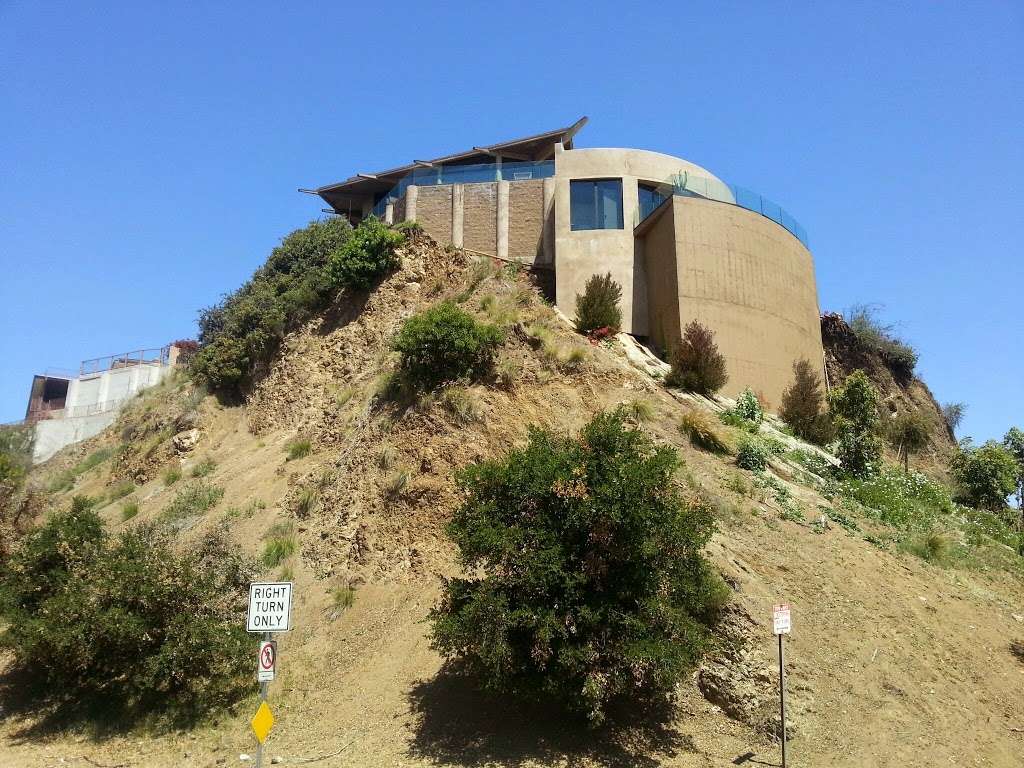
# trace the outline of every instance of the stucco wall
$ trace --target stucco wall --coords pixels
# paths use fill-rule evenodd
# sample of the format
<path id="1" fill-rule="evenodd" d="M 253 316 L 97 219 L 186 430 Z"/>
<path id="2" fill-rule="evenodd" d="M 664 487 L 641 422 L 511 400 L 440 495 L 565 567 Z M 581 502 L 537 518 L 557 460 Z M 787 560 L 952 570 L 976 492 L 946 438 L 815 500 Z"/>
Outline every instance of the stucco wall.
<path id="1" fill-rule="evenodd" d="M 532 264 L 540 260 L 544 230 L 544 179 L 510 183 L 509 198 L 509 217 L 508 258 L 525 263 Z"/>
<path id="2" fill-rule="evenodd" d="M 679 316 L 679 298 L 675 242 L 675 220 L 672 204 L 666 204 L 645 223 L 647 230 L 643 237 L 637 237 L 637 246 L 645 262 L 648 288 L 647 302 L 649 336 L 656 346 L 662 349 L 668 349 L 678 341 Z M 670 338 L 671 344 L 666 343 Z"/>
<path id="3" fill-rule="evenodd" d="M 555 226 L 556 304 L 570 316 L 574 313 L 576 295 L 583 292 L 587 280 L 594 274 L 610 273 L 623 289 L 623 330 L 640 336 L 649 333 L 644 259 L 635 247 L 633 230 L 638 212 L 638 181 L 665 183 L 676 173 L 685 172 L 719 181 L 710 172 L 683 159 L 646 150 L 601 148 L 558 151 L 555 156 Z M 571 231 L 569 186 L 572 179 L 592 179 L 597 178 L 622 178 L 624 229 Z"/>
<path id="4" fill-rule="evenodd" d="M 416 211 L 416 219 L 426 232 L 432 236 L 438 243 L 447 244 L 451 242 L 452 234 L 452 185 L 418 187 Z"/>
<path id="5" fill-rule="evenodd" d="M 463 200 L 463 244 L 465 248 L 496 256 L 497 220 L 497 183 L 472 183 L 464 185 Z"/>
<path id="6" fill-rule="evenodd" d="M 671 207 L 679 323 L 665 328 L 664 346 L 670 348 L 678 343 L 682 328 L 694 318 L 714 331 L 719 349 L 726 358 L 729 380 L 722 393 L 732 397 L 748 386 L 764 394 L 772 410 L 777 410 L 782 393 L 792 380 L 792 364 L 802 357 L 819 369 L 823 358 L 814 266 L 810 252 L 790 233 L 771 220 L 736 206 L 694 198 L 674 196 Z M 645 251 L 649 268 L 657 268 L 660 282 L 670 260 L 665 226 L 653 226 L 645 237 Z M 662 307 L 660 296 L 650 316 L 669 318 L 672 306 Z"/>

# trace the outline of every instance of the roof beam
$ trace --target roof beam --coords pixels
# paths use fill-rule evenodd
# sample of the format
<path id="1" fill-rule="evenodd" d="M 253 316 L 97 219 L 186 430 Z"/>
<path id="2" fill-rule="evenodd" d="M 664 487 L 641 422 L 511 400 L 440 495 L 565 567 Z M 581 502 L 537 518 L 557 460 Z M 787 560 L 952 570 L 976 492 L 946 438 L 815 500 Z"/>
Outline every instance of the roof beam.
<path id="1" fill-rule="evenodd" d="M 373 174 L 358 173 L 355 175 L 359 178 L 373 180 L 377 180 L 378 176 Z"/>
<path id="2" fill-rule="evenodd" d="M 478 147 L 474 146 L 472 150 L 479 152 L 495 157 L 509 158 L 509 159 L 521 161 L 530 161 L 532 158 L 521 153 L 511 152 L 501 149 L 493 149 L 485 147 Z"/>

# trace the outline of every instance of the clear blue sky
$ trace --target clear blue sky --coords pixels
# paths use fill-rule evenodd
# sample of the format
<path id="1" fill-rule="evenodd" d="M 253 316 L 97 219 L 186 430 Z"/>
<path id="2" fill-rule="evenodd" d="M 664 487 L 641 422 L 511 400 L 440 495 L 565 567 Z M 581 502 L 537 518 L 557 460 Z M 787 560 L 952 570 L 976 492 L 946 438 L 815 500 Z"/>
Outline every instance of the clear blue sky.
<path id="1" fill-rule="evenodd" d="M 520 3 L 506 10 L 480 2 L 455 11 L 434 3 L 226 4 L 8 2 L 0 2 L 0 381 L 0 422 L 22 417 L 32 372 L 195 334 L 195 312 L 242 283 L 284 234 L 319 215 L 319 201 L 295 189 L 565 125 L 585 114 L 591 117 L 578 146 L 636 146 L 682 156 L 782 203 L 809 231 L 823 310 L 876 301 L 922 353 L 919 370 L 940 401 L 962 400 L 970 404 L 963 434 L 1000 438 L 1011 422 L 1024 426 L 1024 248 L 1024 12 L 1019 2 L 897 3 Z"/>

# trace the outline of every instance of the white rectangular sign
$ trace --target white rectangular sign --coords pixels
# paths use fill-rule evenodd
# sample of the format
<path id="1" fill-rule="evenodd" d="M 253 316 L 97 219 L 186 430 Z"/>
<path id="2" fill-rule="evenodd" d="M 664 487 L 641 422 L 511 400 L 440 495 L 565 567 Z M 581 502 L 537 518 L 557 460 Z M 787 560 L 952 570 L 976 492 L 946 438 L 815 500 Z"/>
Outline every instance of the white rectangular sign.
<path id="1" fill-rule="evenodd" d="M 789 634 L 791 629 L 791 620 L 790 605 L 787 603 L 773 605 L 773 634 L 778 635 L 785 634 Z"/>
<path id="2" fill-rule="evenodd" d="M 285 632 L 291 629 L 290 621 L 292 588 L 292 582 L 273 582 L 271 583 L 250 583 L 250 590 L 247 621 L 247 632 Z"/>
<path id="3" fill-rule="evenodd" d="M 273 681 L 276 669 L 276 641 L 261 641 L 259 648 L 257 678 L 258 682 L 268 682 Z"/>

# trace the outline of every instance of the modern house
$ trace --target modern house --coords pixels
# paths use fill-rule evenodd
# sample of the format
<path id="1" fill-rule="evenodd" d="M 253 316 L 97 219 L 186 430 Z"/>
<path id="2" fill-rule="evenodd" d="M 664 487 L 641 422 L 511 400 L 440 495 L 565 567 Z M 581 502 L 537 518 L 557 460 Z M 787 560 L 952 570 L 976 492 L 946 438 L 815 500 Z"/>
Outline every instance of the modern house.
<path id="1" fill-rule="evenodd" d="M 180 359 L 181 349 L 176 343 L 159 348 L 140 350 L 82 361 L 77 372 L 48 372 L 33 377 L 25 423 L 34 424 L 33 462 L 37 463 L 47 460 L 62 448 L 94 436 L 113 423 L 124 404 L 141 391 L 160 382 Z"/>
<path id="2" fill-rule="evenodd" d="M 623 329 L 664 352 L 676 346 L 686 325 L 694 318 L 713 330 L 728 367 L 729 381 L 722 393 L 732 396 L 748 386 L 764 395 L 774 410 L 792 378 L 792 363 L 803 358 L 823 368 L 820 318 L 813 261 L 805 231 L 785 210 L 757 193 L 722 181 L 706 169 L 678 157 L 640 149 L 576 148 L 573 141 L 587 119 L 583 118 L 569 127 L 373 173 L 359 173 L 344 181 L 309 190 L 353 223 L 374 214 L 390 223 L 415 219 L 436 241 L 552 273 L 556 305 L 572 316 L 576 298 L 591 275 L 609 273 L 623 287 Z"/>

